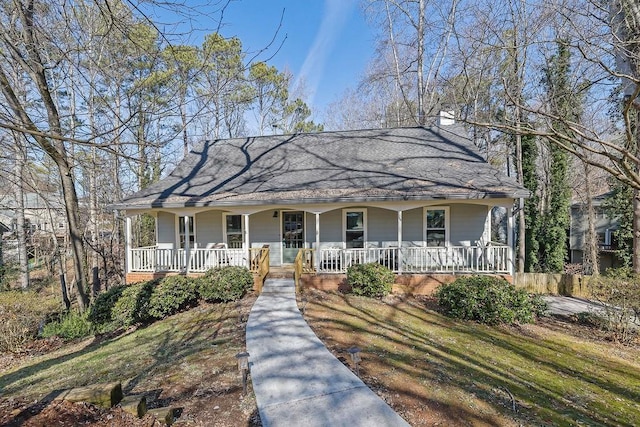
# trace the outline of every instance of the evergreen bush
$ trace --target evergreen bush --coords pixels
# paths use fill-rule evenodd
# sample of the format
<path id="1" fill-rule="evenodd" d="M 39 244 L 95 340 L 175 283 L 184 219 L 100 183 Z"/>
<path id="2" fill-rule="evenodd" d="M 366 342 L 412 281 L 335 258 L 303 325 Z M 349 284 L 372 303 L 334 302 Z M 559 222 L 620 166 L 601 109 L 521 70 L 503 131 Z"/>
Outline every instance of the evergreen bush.
<path id="1" fill-rule="evenodd" d="M 512 323 L 530 323 L 538 316 L 543 314 L 546 309 L 546 304 L 539 295 L 528 295 L 524 289 L 517 289 L 502 278 L 491 276 L 465 276 L 457 279 L 451 283 L 440 286 L 435 293 L 439 306 L 443 308 L 445 313 L 452 317 L 467 320 L 474 320 L 485 324 Z"/>
<path id="2" fill-rule="evenodd" d="M 59 319 L 45 324 L 40 335 L 45 338 L 56 336 L 68 340 L 87 337 L 93 334 L 93 330 L 92 323 L 88 320 L 89 312 L 79 313 L 75 311 L 69 311 L 69 312 L 62 314 Z"/>
<path id="3" fill-rule="evenodd" d="M 126 285 L 119 298 L 112 309 L 112 317 L 118 326 L 122 326 L 126 327 L 140 323 L 144 323 L 150 320 L 149 309 L 149 301 L 154 288 L 159 281 L 153 280 L 129 285 Z"/>
<path id="4" fill-rule="evenodd" d="M 347 270 L 347 284 L 351 286 L 352 292 L 357 295 L 378 298 L 388 295 L 391 291 L 395 278 L 394 274 L 389 268 L 377 263 L 367 263 L 365 264 L 358 264 L 350 266 Z"/>
<path id="5" fill-rule="evenodd" d="M 226 266 L 209 270 L 200 278 L 198 290 L 201 297 L 205 300 L 210 302 L 217 301 L 222 302 L 238 300 L 248 291 L 253 287 L 254 281 L 253 276 L 247 268 L 235 266 Z"/>
<path id="6" fill-rule="evenodd" d="M 92 323 L 98 325 L 102 325 L 110 323 L 114 320 L 112 316 L 112 310 L 126 286 L 122 285 L 118 285 L 110 288 L 97 296 L 90 307 L 87 319 Z"/>
<path id="7" fill-rule="evenodd" d="M 191 305 L 197 301 L 196 279 L 183 276 L 169 276 L 162 279 L 158 285 L 153 289 L 149 303 L 149 315 L 154 318 L 160 319 L 177 312 Z"/>

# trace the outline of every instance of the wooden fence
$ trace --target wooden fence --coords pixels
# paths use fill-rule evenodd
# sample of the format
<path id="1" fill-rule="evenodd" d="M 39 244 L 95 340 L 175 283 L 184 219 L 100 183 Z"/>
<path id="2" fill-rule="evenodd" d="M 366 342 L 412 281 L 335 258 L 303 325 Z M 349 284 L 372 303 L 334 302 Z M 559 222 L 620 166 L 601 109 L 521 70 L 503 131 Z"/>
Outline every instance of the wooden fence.
<path id="1" fill-rule="evenodd" d="M 513 277 L 513 284 L 518 288 L 523 288 L 531 293 L 559 295 L 586 298 L 590 297 L 589 286 L 591 276 L 585 275 L 563 274 L 537 273 L 516 273 Z"/>

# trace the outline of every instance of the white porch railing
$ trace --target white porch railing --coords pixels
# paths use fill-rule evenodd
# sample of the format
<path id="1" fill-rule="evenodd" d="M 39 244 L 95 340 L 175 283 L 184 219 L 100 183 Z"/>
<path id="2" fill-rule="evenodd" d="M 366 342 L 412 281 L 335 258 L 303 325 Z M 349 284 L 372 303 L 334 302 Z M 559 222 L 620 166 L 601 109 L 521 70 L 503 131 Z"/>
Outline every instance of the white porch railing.
<path id="1" fill-rule="evenodd" d="M 380 263 L 395 272 L 410 273 L 510 273 L 508 256 L 509 252 L 509 246 L 460 246 L 438 247 L 371 248 L 363 249 L 342 249 L 338 248 L 320 249 L 319 254 L 319 272 L 328 273 L 344 273 L 350 265 L 373 262 Z"/>
<path id="2" fill-rule="evenodd" d="M 164 249 L 153 246 L 131 249 L 131 264 L 130 271 L 135 272 L 175 272 L 186 271 L 187 262 L 186 257 L 186 251 L 183 249 Z M 204 272 L 212 268 L 229 265 L 236 266 L 244 266 L 249 267 L 247 250 L 239 249 L 215 248 L 208 249 L 202 248 L 189 250 L 189 261 L 188 263 L 190 272 Z"/>

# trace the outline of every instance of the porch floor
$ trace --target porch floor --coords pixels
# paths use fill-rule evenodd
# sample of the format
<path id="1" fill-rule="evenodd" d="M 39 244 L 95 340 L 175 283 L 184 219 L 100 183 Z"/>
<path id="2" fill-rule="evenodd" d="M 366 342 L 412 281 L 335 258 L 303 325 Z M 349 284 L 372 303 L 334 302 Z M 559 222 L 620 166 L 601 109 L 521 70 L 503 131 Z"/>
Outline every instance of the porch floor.
<path id="1" fill-rule="evenodd" d="M 252 308 L 246 328 L 246 342 L 249 355 L 251 377 L 258 408 L 264 426 L 287 426 L 294 425 L 317 426 L 409 426 L 406 422 L 344 365 L 330 353 L 305 322 L 297 306 L 293 279 L 267 279 L 262 293 Z"/>

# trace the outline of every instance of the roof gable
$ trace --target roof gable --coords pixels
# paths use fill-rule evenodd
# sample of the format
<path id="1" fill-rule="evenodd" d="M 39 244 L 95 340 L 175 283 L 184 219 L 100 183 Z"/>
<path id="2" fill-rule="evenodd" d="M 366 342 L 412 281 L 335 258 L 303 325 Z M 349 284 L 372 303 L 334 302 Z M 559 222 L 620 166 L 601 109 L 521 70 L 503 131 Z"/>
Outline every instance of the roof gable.
<path id="1" fill-rule="evenodd" d="M 400 128 L 267 136 L 208 141 L 193 149 L 169 176 L 124 200 L 114 207 L 131 208 L 232 205 L 236 204 L 299 203 L 312 203 L 351 200 L 355 201 L 457 198 L 527 197 L 528 191 L 487 163 L 468 139 L 455 132 L 462 130 L 457 125 L 438 128 Z"/>

